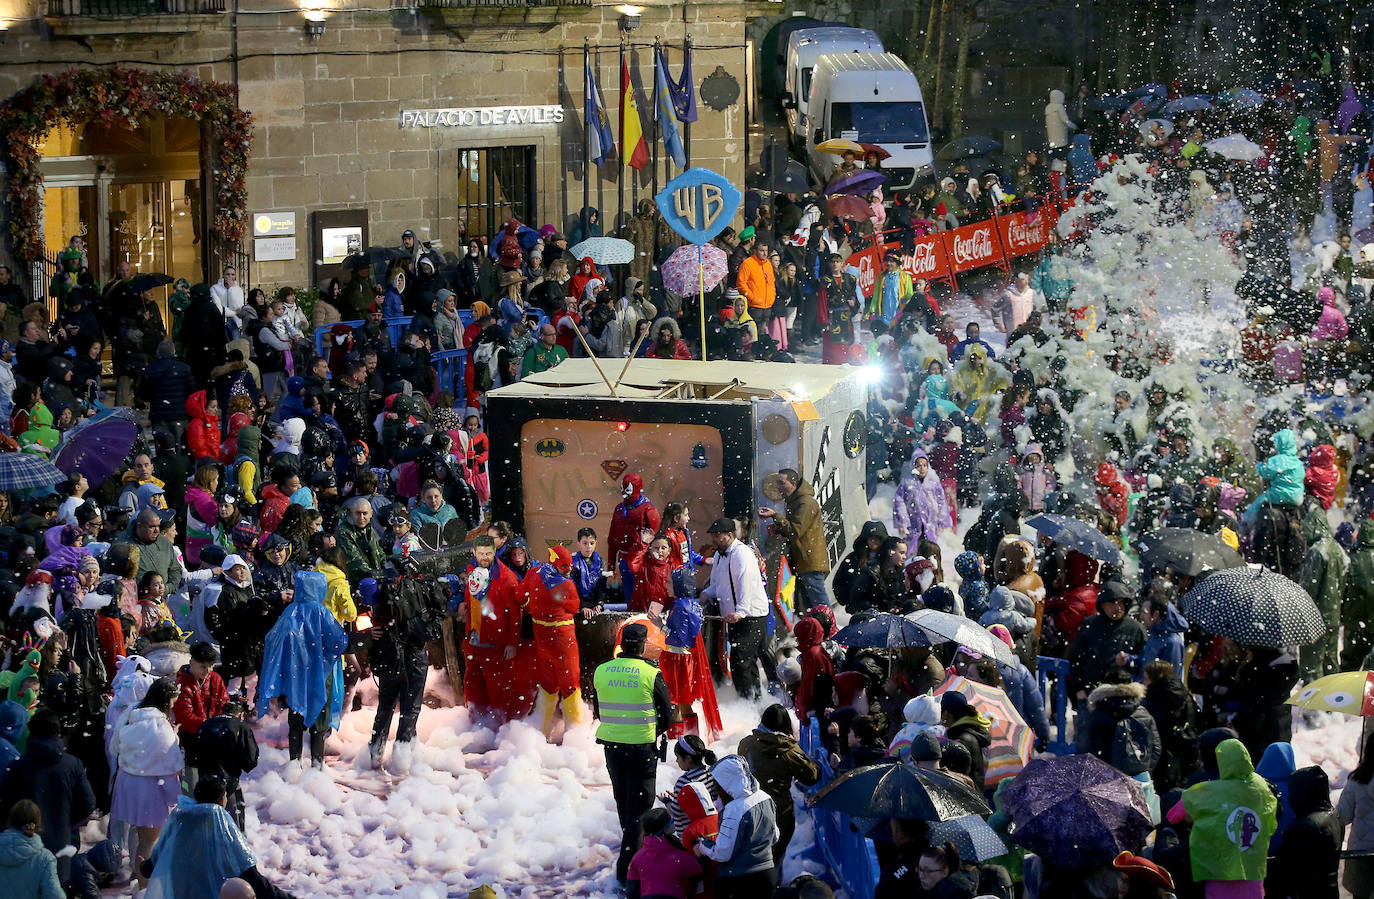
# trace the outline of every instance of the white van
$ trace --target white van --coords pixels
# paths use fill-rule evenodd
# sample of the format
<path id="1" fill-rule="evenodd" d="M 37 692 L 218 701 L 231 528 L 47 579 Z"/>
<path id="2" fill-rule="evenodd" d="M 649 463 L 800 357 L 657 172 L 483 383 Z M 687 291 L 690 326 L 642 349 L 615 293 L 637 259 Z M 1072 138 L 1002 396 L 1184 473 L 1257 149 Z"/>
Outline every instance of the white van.
<path id="1" fill-rule="evenodd" d="M 882 165 L 888 191 L 911 188 L 918 179 L 932 175 L 933 154 L 921 89 L 916 77 L 901 59 L 890 53 L 845 53 L 821 55 L 813 69 L 808 108 L 808 133 L 805 137 L 808 167 L 823 185 L 829 178 L 840 157 L 815 151 L 816 145 L 831 138 L 842 138 L 879 145 L 891 155 Z"/>
<path id="2" fill-rule="evenodd" d="M 791 144 L 799 150 L 805 147 L 807 128 L 807 115 L 809 94 L 815 63 L 823 54 L 858 53 L 882 53 L 884 48 L 876 33 L 868 29 L 844 26 L 824 26 L 795 30 L 788 37 L 784 81 L 783 105 L 788 125 Z"/>

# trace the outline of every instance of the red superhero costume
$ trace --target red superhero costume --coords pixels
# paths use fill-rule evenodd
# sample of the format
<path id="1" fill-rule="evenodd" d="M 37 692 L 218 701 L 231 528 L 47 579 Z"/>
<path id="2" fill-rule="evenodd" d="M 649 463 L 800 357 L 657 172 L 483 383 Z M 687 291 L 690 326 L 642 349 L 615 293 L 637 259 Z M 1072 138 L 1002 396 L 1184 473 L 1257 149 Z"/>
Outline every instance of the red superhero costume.
<path id="1" fill-rule="evenodd" d="M 641 531 L 647 529 L 657 534 L 661 524 L 660 514 L 651 501 L 643 495 L 643 479 L 638 473 L 631 473 L 624 476 L 622 483 L 622 493 L 624 500 L 615 507 L 608 535 L 609 565 L 621 577 L 625 603 L 630 603 L 635 579 L 624 557 L 641 545 Z"/>
<path id="2" fill-rule="evenodd" d="M 672 580 L 673 563 L 670 556 L 660 560 L 647 550 L 645 544 L 641 543 L 624 554 L 623 559 L 634 577 L 634 587 L 629 603 L 628 612 L 648 612 L 654 602 L 659 603 L 665 612 L 673 604 L 674 594 Z"/>
<path id="3" fill-rule="evenodd" d="M 467 571 L 464 604 L 468 631 L 464 645 L 466 664 L 464 683 L 465 701 L 475 716 L 497 726 L 510 720 L 525 716 L 530 710 L 533 690 L 525 687 L 518 672 L 521 666 L 505 657 L 507 647 L 518 649 L 520 644 L 521 616 L 519 582 L 513 572 L 499 561 L 493 561 L 489 569 L 474 565 Z"/>
<path id="4" fill-rule="evenodd" d="M 535 711 L 545 736 L 551 732 L 554 714 L 561 702 L 566 724 L 574 727 L 585 722 L 580 691 L 580 658 L 574 625 L 574 616 L 581 605 L 575 583 L 565 574 L 571 570 L 572 558 L 565 546 L 554 546 L 550 553 L 550 564 L 535 562 L 520 585 L 526 608 L 534 622 L 538 694 Z"/>

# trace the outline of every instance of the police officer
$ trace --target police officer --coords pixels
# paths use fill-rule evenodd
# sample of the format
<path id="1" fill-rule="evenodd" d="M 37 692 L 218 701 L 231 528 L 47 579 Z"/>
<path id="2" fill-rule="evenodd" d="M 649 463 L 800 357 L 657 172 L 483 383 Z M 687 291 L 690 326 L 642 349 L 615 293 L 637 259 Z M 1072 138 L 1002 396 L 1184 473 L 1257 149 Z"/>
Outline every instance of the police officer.
<path id="1" fill-rule="evenodd" d="M 640 817 L 654 805 L 656 763 L 661 754 L 654 746 L 669 729 L 672 707 L 666 683 L 656 665 L 642 658 L 648 635 L 647 627 L 641 623 L 630 623 L 621 630 L 620 656 L 598 665 L 594 675 L 594 710 L 599 723 L 595 739 L 605 747 L 605 756 L 622 832 L 622 846 L 617 864 L 616 876 L 622 887 L 626 882 L 631 859 L 639 847 L 641 832 Z"/>

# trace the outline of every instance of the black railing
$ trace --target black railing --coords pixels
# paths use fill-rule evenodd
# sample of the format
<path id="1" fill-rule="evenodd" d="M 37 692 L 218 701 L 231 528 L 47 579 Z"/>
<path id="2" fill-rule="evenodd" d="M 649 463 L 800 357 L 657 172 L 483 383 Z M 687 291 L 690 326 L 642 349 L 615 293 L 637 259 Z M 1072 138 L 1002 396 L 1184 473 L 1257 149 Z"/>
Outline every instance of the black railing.
<path id="1" fill-rule="evenodd" d="M 591 0 L 393 0 L 393 5 L 431 9 L 459 9 L 492 7 L 499 8 L 515 8 L 549 6 L 591 6 Z"/>
<path id="2" fill-rule="evenodd" d="M 226 0 L 46 0 L 46 15 L 50 17 L 84 17 L 180 15 L 224 13 Z"/>

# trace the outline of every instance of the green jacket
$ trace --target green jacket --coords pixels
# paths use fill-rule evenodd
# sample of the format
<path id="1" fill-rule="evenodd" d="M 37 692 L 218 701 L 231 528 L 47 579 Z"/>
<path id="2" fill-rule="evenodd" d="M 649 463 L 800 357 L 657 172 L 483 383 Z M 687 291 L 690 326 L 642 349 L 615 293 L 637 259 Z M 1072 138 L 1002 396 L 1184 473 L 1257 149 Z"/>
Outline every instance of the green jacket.
<path id="1" fill-rule="evenodd" d="M 534 373 L 538 373 L 551 369 L 568 358 L 568 352 L 561 346 L 556 344 L 550 349 L 537 342 L 527 350 L 523 357 L 520 372 L 522 378 Z"/>
<path id="2" fill-rule="evenodd" d="M 1300 576 L 1300 583 L 1317 604 L 1331 634 L 1339 627 L 1341 607 L 1347 584 L 1347 573 L 1350 564 L 1344 551 L 1335 539 L 1325 512 L 1319 505 L 1314 503 L 1303 521 L 1300 532 L 1308 548 Z"/>
<path id="3" fill-rule="evenodd" d="M 1374 523 L 1367 523 L 1359 528 L 1355 545 L 1350 555 L 1345 586 L 1343 611 L 1347 622 L 1374 622 Z"/>
<path id="4" fill-rule="evenodd" d="M 1194 821 L 1189 850 L 1194 881 L 1262 881 L 1265 876 L 1269 841 L 1277 827 L 1277 801 L 1267 782 L 1255 772 L 1248 752 L 1240 741 L 1228 738 L 1217 747 L 1219 779 L 1198 784 L 1185 791 L 1183 801 L 1187 813 Z"/>
<path id="5" fill-rule="evenodd" d="M 347 563 L 346 570 L 350 583 L 356 586 L 359 581 L 373 572 L 381 569 L 386 559 L 376 532 L 370 525 L 362 529 L 355 527 L 350 520 L 341 521 L 336 531 L 336 542 L 343 552 Z"/>
<path id="6" fill-rule="evenodd" d="M 169 595 L 177 591 L 183 575 L 183 568 L 177 559 L 174 547 L 166 537 L 160 536 L 151 543 L 146 543 L 136 538 L 128 541 L 139 547 L 139 566 L 137 574 L 138 578 L 151 571 L 155 571 L 163 576 L 166 591 Z"/>

